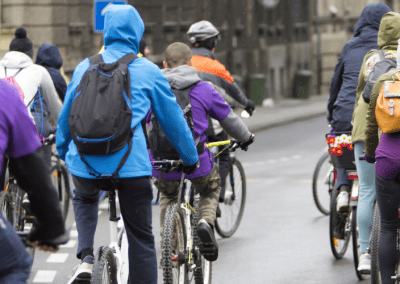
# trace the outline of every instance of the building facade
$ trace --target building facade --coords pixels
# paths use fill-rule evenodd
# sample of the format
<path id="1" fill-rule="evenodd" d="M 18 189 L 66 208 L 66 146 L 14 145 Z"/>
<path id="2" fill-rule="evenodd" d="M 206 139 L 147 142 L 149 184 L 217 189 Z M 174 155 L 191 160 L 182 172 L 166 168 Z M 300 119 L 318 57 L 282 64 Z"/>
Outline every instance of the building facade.
<path id="1" fill-rule="evenodd" d="M 127 0 L 128 4 L 135 6 L 143 18 L 146 27 L 144 36 L 148 42 L 151 52 L 149 59 L 161 66 L 164 49 L 171 43 L 177 41 L 188 43 L 186 32 L 192 23 L 205 19 L 213 23 L 221 32 L 221 40 L 216 47 L 216 56 L 237 79 L 244 91 L 251 97 L 250 86 L 253 78 L 265 78 L 264 87 L 257 91 L 265 98 L 269 97 L 276 99 L 293 96 L 294 75 L 300 70 L 311 70 L 314 74 L 312 81 L 312 92 L 326 93 L 339 54 L 343 45 L 351 36 L 351 27 L 366 4 L 379 1 L 363 0 L 355 1 L 335 0 L 173 0 Z M 28 36 L 34 44 L 35 50 L 43 43 L 52 43 L 58 46 L 64 61 L 64 70 L 70 75 L 78 63 L 83 59 L 97 53 L 103 43 L 102 34 L 93 32 L 93 0 L 0 0 L 0 57 L 7 51 L 15 29 L 23 25 L 27 30 Z M 394 10 L 399 9 L 399 1 L 387 0 Z"/>

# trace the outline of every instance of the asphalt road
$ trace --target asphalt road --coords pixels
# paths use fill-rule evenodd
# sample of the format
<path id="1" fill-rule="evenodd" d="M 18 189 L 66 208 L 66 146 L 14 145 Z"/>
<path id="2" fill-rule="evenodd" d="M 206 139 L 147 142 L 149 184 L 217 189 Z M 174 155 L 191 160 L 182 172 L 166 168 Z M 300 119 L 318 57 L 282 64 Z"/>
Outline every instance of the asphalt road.
<path id="1" fill-rule="evenodd" d="M 254 284 L 277 283 L 315 283 L 342 284 L 369 283 L 369 281 L 358 281 L 354 269 L 351 243 L 343 260 L 335 260 L 330 250 L 328 230 L 329 218 L 318 211 L 313 202 L 311 188 L 312 173 L 317 162 L 325 147 L 324 135 L 328 130 L 324 117 L 322 117 L 267 130 L 256 134 L 256 141 L 247 152 L 238 152 L 237 158 L 244 164 L 247 180 L 247 200 L 243 220 L 237 232 L 229 239 L 218 238 L 220 251 L 219 258 L 213 265 L 213 283 L 250 283 Z M 78 261 L 75 257 L 77 244 L 76 229 L 72 227 L 71 242 L 56 254 L 36 252 L 30 283 L 67 283 L 69 274 Z M 109 243 L 107 206 L 99 212 L 99 220 L 95 243 L 96 248 Z M 158 216 L 160 207 L 153 206 L 153 222 L 157 252 L 159 256 L 160 241 Z M 73 212 L 70 208 L 67 224 L 73 225 Z M 161 270 L 158 270 L 161 284 Z"/>

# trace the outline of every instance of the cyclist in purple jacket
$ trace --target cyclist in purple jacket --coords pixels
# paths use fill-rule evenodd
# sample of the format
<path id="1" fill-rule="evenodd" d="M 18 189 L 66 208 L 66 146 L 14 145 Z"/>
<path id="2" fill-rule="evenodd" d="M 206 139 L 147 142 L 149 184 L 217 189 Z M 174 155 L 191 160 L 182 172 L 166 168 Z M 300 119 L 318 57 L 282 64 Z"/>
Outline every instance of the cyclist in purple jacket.
<path id="1" fill-rule="evenodd" d="M 221 125 L 228 134 L 243 143 L 243 147 L 250 145 L 254 140 L 254 135 L 250 133 L 245 125 L 242 121 L 231 109 L 225 102 L 221 95 L 212 87 L 210 83 L 201 81 L 195 68 L 191 66 L 191 59 L 192 55 L 190 47 L 180 42 L 171 44 L 166 50 L 163 73 L 169 82 L 174 94 L 174 89 L 179 91 L 195 85 L 189 92 L 193 121 L 194 140 L 200 145 L 205 142 L 207 138 L 205 132 L 208 127 L 207 115 L 219 121 Z M 217 164 L 215 164 L 213 155 L 208 149 L 204 149 L 204 152 L 199 153 L 199 166 L 191 173 L 186 175 L 200 194 L 200 216 L 197 231 L 201 242 L 208 243 L 212 243 L 215 249 L 213 254 L 204 254 L 205 258 L 210 261 L 215 261 L 218 257 L 218 248 L 213 229 L 216 216 L 216 212 L 221 186 L 221 182 Z M 160 198 L 160 221 L 162 226 L 164 222 L 165 212 L 169 204 L 176 202 L 181 174 L 177 172 L 165 173 L 161 173 L 157 170 L 153 170 L 152 174 L 156 186 L 161 193 Z M 147 116 L 147 122 L 149 122 L 149 116 Z M 150 159 L 153 160 L 150 152 Z"/>
<path id="2" fill-rule="evenodd" d="M 9 159 L 9 168 L 17 180 L 20 187 L 27 192 L 31 203 L 31 209 L 36 219 L 28 239 L 32 243 L 38 242 L 39 248 L 47 250 L 49 245 L 53 251 L 57 250 L 58 245 L 66 243 L 68 239 L 61 213 L 57 193 L 48 174 L 47 167 L 36 151 L 40 148 L 36 127 L 29 115 L 26 107 L 20 98 L 17 88 L 3 80 L 0 80 L 0 173 L 4 173 L 6 162 L 6 154 Z M 26 283 L 29 276 L 32 260 L 10 223 L 9 224 L 1 213 L 0 216 L 0 283 L 11 283 L 15 284 Z M 2 178 L 0 190 L 3 190 L 4 180 L 4 174 Z"/>

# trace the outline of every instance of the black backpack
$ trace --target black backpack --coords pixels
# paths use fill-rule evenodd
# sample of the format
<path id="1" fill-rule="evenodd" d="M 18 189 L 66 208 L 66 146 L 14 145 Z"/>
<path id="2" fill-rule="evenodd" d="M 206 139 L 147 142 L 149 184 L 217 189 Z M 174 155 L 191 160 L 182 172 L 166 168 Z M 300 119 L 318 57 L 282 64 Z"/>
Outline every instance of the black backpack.
<path id="1" fill-rule="evenodd" d="M 174 160 L 179 160 L 179 153 L 169 141 L 154 115 L 152 112 L 149 130 L 149 144 L 152 155 L 154 159 L 159 160 L 165 159 Z M 184 89 L 179 90 L 172 88 L 171 91 L 176 97 L 176 101 L 181 108 L 189 128 L 191 131 L 194 138 L 193 125 L 193 119 L 191 107 L 190 97 L 189 92 L 195 87 L 197 83 Z M 204 144 L 201 145 L 196 145 L 198 154 L 204 153 Z M 200 134 L 195 143 L 197 144 L 200 137 Z"/>
<path id="2" fill-rule="evenodd" d="M 75 96 L 72 104 L 69 116 L 69 125 L 72 138 L 78 150 L 79 155 L 87 167 L 90 174 L 99 177 L 105 177 L 90 167 L 81 154 L 90 155 L 110 155 L 115 153 L 121 149 L 128 143 L 129 147 L 128 150 L 122 159 L 117 169 L 112 176 L 118 178 L 118 172 L 126 161 L 130 153 L 132 146 L 132 139 L 135 128 L 131 130 L 132 113 L 131 108 L 131 84 L 128 64 L 137 58 L 136 54 L 130 53 L 113 63 L 105 64 L 101 54 L 89 58 L 90 66 L 83 76 L 79 85 L 76 90 Z M 89 171 L 89 168 L 96 173 L 95 175 Z"/>
<path id="3" fill-rule="evenodd" d="M 381 75 L 384 74 L 393 68 L 396 68 L 396 58 L 386 58 L 383 51 L 379 49 L 378 52 L 380 59 L 378 62 L 376 62 L 366 80 L 366 84 L 364 89 L 362 93 L 363 100 L 367 103 L 371 102 L 370 101 L 372 90 L 376 82 Z"/>

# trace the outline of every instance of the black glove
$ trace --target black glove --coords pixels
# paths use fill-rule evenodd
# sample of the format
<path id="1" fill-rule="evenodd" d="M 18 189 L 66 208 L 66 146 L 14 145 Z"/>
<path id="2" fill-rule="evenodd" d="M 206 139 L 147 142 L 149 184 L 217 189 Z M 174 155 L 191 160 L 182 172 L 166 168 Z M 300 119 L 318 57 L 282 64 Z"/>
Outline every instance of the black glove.
<path id="1" fill-rule="evenodd" d="M 331 124 L 332 118 L 332 112 L 331 114 L 328 110 L 327 114 L 327 118 L 328 124 Z"/>
<path id="2" fill-rule="evenodd" d="M 184 164 L 183 167 L 183 172 L 186 174 L 191 174 L 198 168 L 200 164 L 199 160 L 194 164 L 189 166 Z"/>
<path id="3" fill-rule="evenodd" d="M 248 149 L 248 146 L 254 142 L 254 136 L 255 138 L 254 134 L 251 134 L 248 140 L 249 141 L 244 142 L 240 144 L 240 148 L 245 151 L 249 150 Z"/>
<path id="4" fill-rule="evenodd" d="M 255 108 L 255 105 L 253 101 L 249 100 L 248 99 L 246 106 L 245 111 L 251 116 Z"/>

